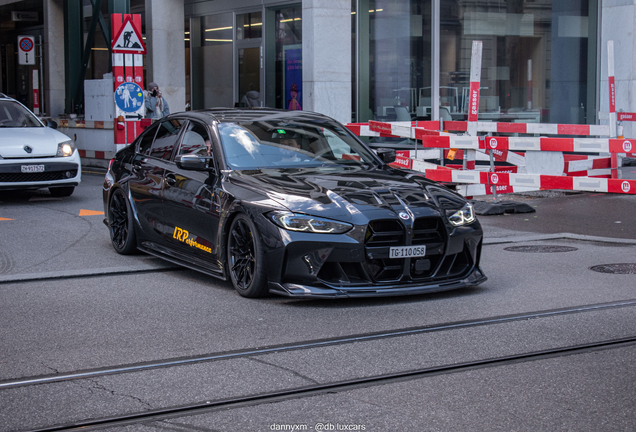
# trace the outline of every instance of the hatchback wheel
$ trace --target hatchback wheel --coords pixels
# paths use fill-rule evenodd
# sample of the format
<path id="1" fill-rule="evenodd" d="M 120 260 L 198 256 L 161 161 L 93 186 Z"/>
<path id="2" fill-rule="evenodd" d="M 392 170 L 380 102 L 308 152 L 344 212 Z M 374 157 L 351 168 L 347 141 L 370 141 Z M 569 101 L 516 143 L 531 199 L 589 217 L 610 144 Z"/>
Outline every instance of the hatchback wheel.
<path id="1" fill-rule="evenodd" d="M 235 288 L 239 294 L 245 297 L 262 297 L 268 295 L 267 283 L 263 266 L 263 248 L 254 223 L 245 214 L 238 214 L 231 224 L 227 244 L 227 250 L 228 272 L 231 280 Z"/>
<path id="2" fill-rule="evenodd" d="M 136 253 L 136 239 L 132 215 L 131 207 L 124 193 L 121 189 L 116 189 L 112 194 L 109 205 L 108 212 L 109 231 L 112 244 L 116 252 L 125 255 Z"/>

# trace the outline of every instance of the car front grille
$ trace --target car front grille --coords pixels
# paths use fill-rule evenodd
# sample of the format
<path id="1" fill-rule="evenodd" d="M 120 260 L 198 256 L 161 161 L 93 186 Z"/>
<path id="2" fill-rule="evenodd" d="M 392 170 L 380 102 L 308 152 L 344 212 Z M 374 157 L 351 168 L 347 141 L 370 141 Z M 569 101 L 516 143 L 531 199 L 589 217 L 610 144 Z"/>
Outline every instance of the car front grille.
<path id="1" fill-rule="evenodd" d="M 39 173 L 0 173 L 0 183 L 4 182 L 8 183 L 33 182 L 45 182 L 59 180 L 66 180 L 77 176 L 78 169 L 73 169 L 75 170 L 50 171 Z"/>
<path id="2" fill-rule="evenodd" d="M 406 227 L 398 220 L 376 220 L 369 223 L 365 237 L 365 261 L 349 263 L 325 263 L 318 277 L 328 283 L 353 286 L 394 283 L 401 284 L 434 282 L 464 277 L 475 264 L 467 248 L 456 254 L 445 256 L 446 244 L 446 229 L 442 220 L 436 217 L 417 218 L 413 225 L 411 240 L 407 241 Z M 425 257 L 391 259 L 387 257 L 389 247 L 408 245 L 427 246 L 427 252 Z"/>

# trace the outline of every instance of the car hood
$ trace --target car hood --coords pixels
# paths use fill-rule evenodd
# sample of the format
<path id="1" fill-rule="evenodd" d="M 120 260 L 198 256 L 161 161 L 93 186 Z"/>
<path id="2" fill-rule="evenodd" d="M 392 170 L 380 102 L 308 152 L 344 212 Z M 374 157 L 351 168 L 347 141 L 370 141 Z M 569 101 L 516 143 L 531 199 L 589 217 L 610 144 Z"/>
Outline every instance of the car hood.
<path id="1" fill-rule="evenodd" d="M 58 144 L 71 139 L 63 134 L 48 127 L 37 127 L 29 128 L 17 127 L 15 128 L 0 128 L 0 156 L 4 158 L 37 157 L 55 156 L 57 152 Z M 29 146 L 32 150 L 31 154 L 24 150 L 25 146 Z"/>
<path id="2" fill-rule="evenodd" d="M 336 168 L 338 169 L 270 169 L 235 171 L 230 174 L 229 181 L 235 185 L 265 194 L 268 198 L 281 204 L 291 211 L 356 223 L 371 219 L 386 218 L 397 218 L 399 214 L 406 212 L 412 218 L 440 215 L 437 197 L 440 193 L 448 196 L 458 203 L 465 202 L 462 198 L 417 174 L 389 168 L 369 170 Z"/>

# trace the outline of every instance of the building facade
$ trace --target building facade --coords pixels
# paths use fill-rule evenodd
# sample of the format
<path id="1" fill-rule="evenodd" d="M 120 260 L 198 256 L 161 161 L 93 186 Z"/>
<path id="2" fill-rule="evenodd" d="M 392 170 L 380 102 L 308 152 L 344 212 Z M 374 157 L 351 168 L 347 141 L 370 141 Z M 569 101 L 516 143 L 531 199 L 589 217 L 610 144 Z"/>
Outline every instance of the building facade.
<path id="1" fill-rule="evenodd" d="M 502 121 L 595 124 L 606 122 L 604 112 L 608 111 L 607 41 L 615 41 L 616 109 L 635 112 L 636 70 L 633 60 L 636 7 L 634 0 L 314 0 L 292 1 L 268 0 L 44 0 L 0 1 L 0 67 L 2 71 L 0 90 L 33 106 L 34 70 L 38 70 L 42 111 L 53 117 L 74 112 L 81 115 L 83 106 L 78 80 L 103 78 L 110 70 L 108 33 L 100 30 L 99 14 L 107 27 L 111 11 L 142 14 L 144 40 L 149 51 L 145 59 L 145 82 L 158 82 L 173 111 L 220 106 L 262 106 L 319 111 L 344 122 L 371 120 L 462 119 L 466 116 L 472 41 L 483 41 L 480 114 L 484 120 Z M 17 65 L 17 36 L 33 35 L 42 43 L 37 65 Z M 635 136 L 630 124 L 625 122 L 625 136 Z M 74 52 L 83 62 L 79 67 L 72 61 Z"/>

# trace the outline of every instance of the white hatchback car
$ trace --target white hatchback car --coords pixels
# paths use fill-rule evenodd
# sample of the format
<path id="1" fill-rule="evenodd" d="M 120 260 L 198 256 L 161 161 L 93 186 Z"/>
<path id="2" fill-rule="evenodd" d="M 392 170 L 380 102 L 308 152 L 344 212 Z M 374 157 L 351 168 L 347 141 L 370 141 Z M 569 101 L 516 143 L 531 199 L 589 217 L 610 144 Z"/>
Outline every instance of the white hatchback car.
<path id="1" fill-rule="evenodd" d="M 79 154 L 72 140 L 67 136 L 47 126 L 22 104 L 16 100 L 0 93 L 0 190 L 20 190 L 48 188 L 52 196 L 70 196 L 81 180 L 81 163 Z"/>

